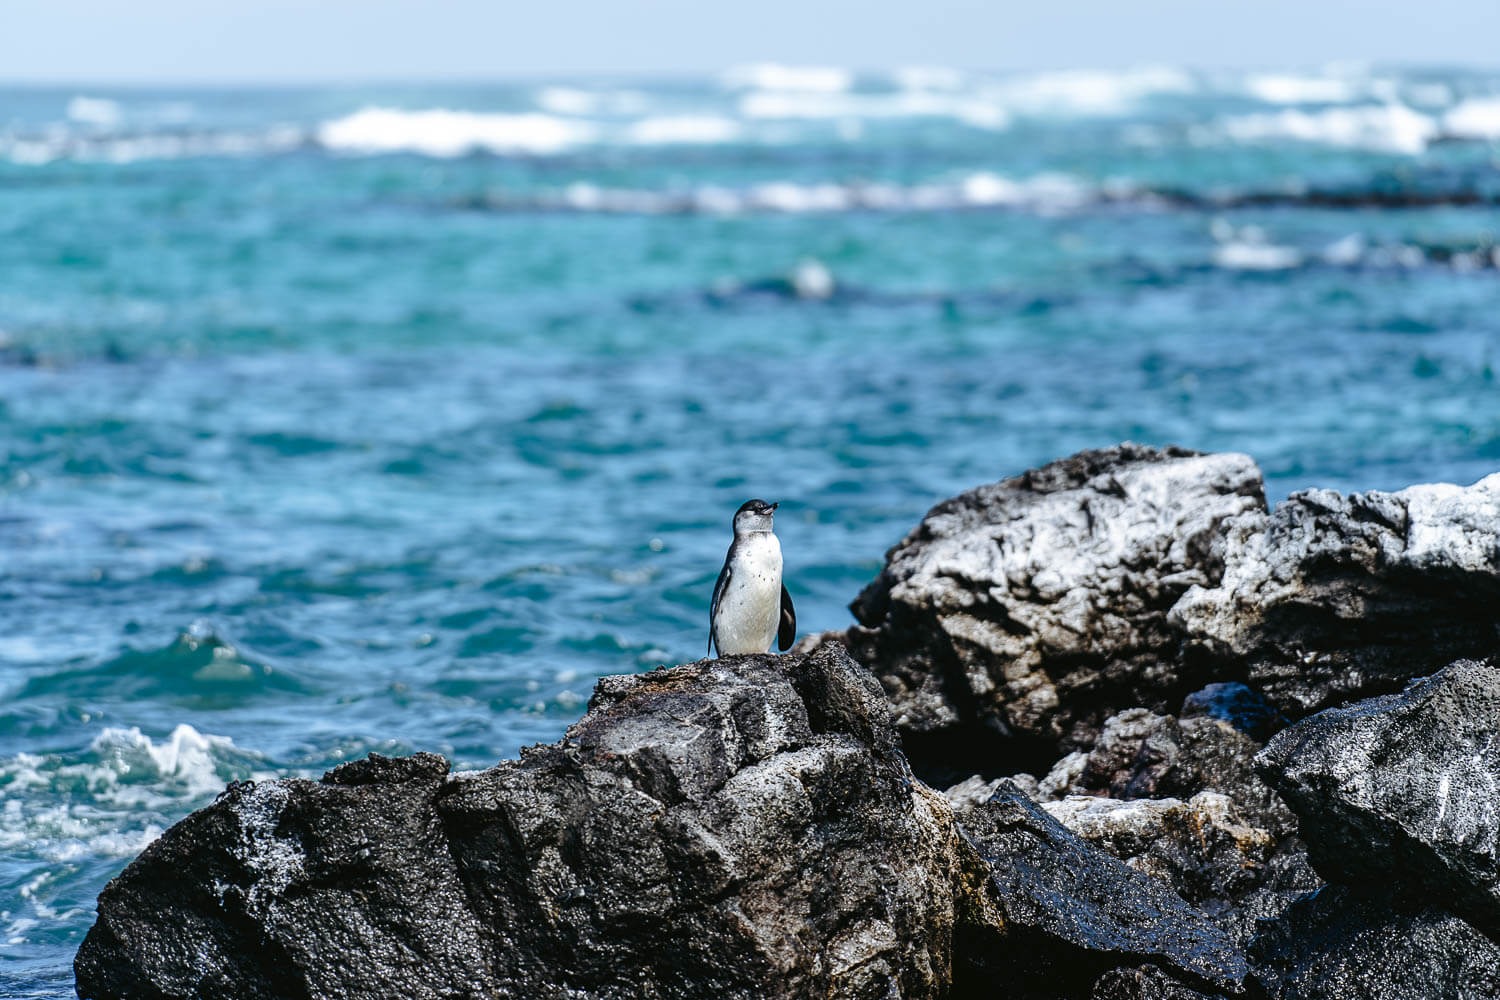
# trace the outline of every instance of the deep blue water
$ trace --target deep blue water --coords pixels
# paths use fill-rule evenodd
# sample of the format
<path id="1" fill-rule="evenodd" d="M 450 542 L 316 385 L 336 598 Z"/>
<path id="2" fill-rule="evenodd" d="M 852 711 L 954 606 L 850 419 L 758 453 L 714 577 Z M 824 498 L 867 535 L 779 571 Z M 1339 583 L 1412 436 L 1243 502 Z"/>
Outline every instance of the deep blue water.
<path id="1" fill-rule="evenodd" d="M 885 552 L 937 499 L 1082 448 L 1129 440 L 1247 451 L 1263 465 L 1273 498 L 1307 485 L 1391 489 L 1422 480 L 1471 481 L 1499 468 L 1500 72 L 1361 70 L 1308 74 L 799 74 L 763 69 L 703 80 L 598 80 L 478 87 L 164 92 L 87 88 L 0 90 L 0 976 L 0 994 L 71 996 L 70 963 L 103 884 L 154 836 L 238 777 L 316 774 L 350 756 L 431 749 L 476 768 L 558 735 L 581 711 L 595 677 L 703 655 L 707 602 L 736 506 L 751 495 L 782 502 L 778 525 L 803 631 L 837 627 Z"/>

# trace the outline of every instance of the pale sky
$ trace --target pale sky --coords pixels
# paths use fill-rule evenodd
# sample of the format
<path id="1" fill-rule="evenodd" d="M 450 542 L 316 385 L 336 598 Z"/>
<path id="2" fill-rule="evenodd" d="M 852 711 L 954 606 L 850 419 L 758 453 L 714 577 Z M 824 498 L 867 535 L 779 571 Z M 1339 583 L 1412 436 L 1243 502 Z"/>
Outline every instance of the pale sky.
<path id="1" fill-rule="evenodd" d="M 1352 61 L 1500 66 L 1500 0 L 1254 0 L 1038 0 L 995 2 L 972 0 L 755 0 L 731 4 L 700 0 L 327 0 L 317 3 L 259 0 L 0 0 L 0 80 L 23 82 L 261 82 L 488 79 L 522 76 L 715 72 L 734 65 L 762 61 L 875 69 L 922 64 L 997 70 L 1083 67 L 1112 68 L 1161 63 L 1192 68 L 1262 67 L 1301 68 Z"/>

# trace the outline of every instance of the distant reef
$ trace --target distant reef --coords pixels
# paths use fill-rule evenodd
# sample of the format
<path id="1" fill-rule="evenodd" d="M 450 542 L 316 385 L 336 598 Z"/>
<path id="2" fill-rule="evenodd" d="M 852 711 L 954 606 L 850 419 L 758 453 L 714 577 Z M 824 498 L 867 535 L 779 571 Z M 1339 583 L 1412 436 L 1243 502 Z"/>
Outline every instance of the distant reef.
<path id="1" fill-rule="evenodd" d="M 315 780 L 241 782 L 166 832 L 108 885 L 74 964 L 81 998 L 533 998 L 994 997 L 1099 1000 L 1500 997 L 1500 614 L 1500 479 L 1350 495 L 1309 489 L 1267 510 L 1260 472 L 1248 457 L 1126 445 L 1082 453 L 938 504 L 887 556 L 884 570 L 851 604 L 857 625 L 804 639 L 790 655 L 731 657 L 600 679 L 584 717 L 561 738 L 483 771 L 455 773 L 435 754 L 352 761 Z"/>

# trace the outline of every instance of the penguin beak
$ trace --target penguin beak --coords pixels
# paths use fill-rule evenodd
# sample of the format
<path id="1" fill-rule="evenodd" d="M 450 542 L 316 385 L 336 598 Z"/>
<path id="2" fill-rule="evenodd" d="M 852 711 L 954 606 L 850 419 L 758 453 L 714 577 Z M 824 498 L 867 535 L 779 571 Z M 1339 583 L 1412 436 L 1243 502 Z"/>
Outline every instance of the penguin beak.
<path id="1" fill-rule="evenodd" d="M 774 502 L 770 504 L 770 509 L 774 512 L 779 506 L 779 502 Z"/>

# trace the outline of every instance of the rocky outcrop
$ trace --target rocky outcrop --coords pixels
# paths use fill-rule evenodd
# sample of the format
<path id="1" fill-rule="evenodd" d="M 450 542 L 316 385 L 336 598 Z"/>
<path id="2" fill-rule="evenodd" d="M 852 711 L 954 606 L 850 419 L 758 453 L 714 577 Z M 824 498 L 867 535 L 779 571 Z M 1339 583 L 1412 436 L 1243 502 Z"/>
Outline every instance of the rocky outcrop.
<path id="1" fill-rule="evenodd" d="M 148 847 L 101 895 L 98 918 L 74 964 L 85 997 L 623 997 L 935 997 L 1000 991 L 1035 999 L 1081 996 L 1109 969 L 1151 963 L 1172 980 L 1235 996 L 1245 989 L 1247 970 L 1240 949 L 1162 883 L 1089 846 L 1008 785 L 970 809 L 971 829 L 959 826 L 946 799 L 911 777 L 877 682 L 831 644 L 807 656 L 725 658 L 599 681 L 587 715 L 558 742 L 481 772 L 451 774 L 441 757 L 371 758 L 336 768 L 321 779 L 238 783 Z"/>
<path id="2" fill-rule="evenodd" d="M 1076 455 L 1002 482 L 972 490 L 940 504 L 888 554 L 884 569 L 850 606 L 860 624 L 837 636 L 882 679 L 918 771 L 946 784 L 966 776 L 953 768 L 957 748 L 986 747 L 988 777 L 1035 768 L 1058 753 L 1091 748 L 1106 717 L 1131 707 L 1220 718 L 1261 741 L 1287 722 L 1331 705 L 1392 690 L 1459 657 L 1489 655 L 1500 643 L 1500 479 L 1500 473 L 1469 487 L 1424 484 L 1394 493 L 1298 492 L 1267 513 L 1258 469 L 1246 456 L 1123 445 Z M 1208 683 L 1186 707 L 1183 698 Z"/>
<path id="3" fill-rule="evenodd" d="M 957 926 L 1004 938 L 981 873 L 944 800 L 909 777 L 878 684 L 835 646 L 809 656 L 727 658 L 600 682 L 587 714 L 558 744 L 539 746 L 484 772 L 450 775 L 442 758 L 372 759 L 337 768 L 321 780 L 242 783 L 167 832 L 104 890 L 97 922 L 75 960 L 79 991 L 87 997 L 698 997 L 932 997 L 949 987 Z"/>
<path id="4" fill-rule="evenodd" d="M 935 506 L 911 534 L 888 553 L 885 568 L 851 606 L 861 626 L 848 630 L 847 641 L 855 657 L 874 668 L 896 709 L 898 724 L 920 758 L 924 739 L 965 729 L 1069 748 L 1090 746 L 1104 718 L 1121 709 L 1140 705 L 1170 711 L 1202 681 L 1177 667 L 1177 635 L 1167 620 L 1168 611 L 1191 586 L 1216 587 L 1227 521 L 1265 508 L 1261 475 L 1248 456 L 1122 445 L 1111 449 L 1084 452 L 1005 481 L 973 490 Z"/>
<path id="5" fill-rule="evenodd" d="M 1461 920 L 1435 907 L 1413 905 L 1389 894 L 1331 886 L 1294 902 L 1279 920 L 1264 923 L 1249 951 L 1259 980 L 1271 1000 L 1493 1000 L 1500 995 L 1500 948 Z"/>
<path id="6" fill-rule="evenodd" d="M 75 965 L 82 997 L 516 997 L 601 1000 L 630 997 L 1015 997 L 1019 1000 L 1500 997 L 1500 667 L 1464 660 L 1400 691 L 1409 678 L 1500 647 L 1500 475 L 1468 488 L 1429 485 L 1391 494 L 1299 493 L 1267 514 L 1256 469 L 1245 457 L 1126 446 L 1078 455 L 940 504 L 889 556 L 883 573 L 854 603 L 853 660 L 832 634 L 811 638 L 790 656 L 731 657 L 599 681 L 587 714 L 559 740 L 483 771 L 454 774 L 433 754 L 347 763 L 317 780 L 240 783 L 163 835 L 107 887 Z M 915 777 L 904 750 L 924 776 L 952 778 L 941 795 Z M 1308 714 L 1371 693 L 1373 700 Z"/>
<path id="7" fill-rule="evenodd" d="M 1400 886 L 1408 896 L 1434 900 L 1500 940 L 1500 668 L 1490 661 L 1460 661 L 1407 687 L 1406 691 L 1323 712 L 1280 733 L 1258 757 L 1258 766 L 1298 814 L 1313 863 L 1330 880 Z"/>
<path id="8" fill-rule="evenodd" d="M 1215 554 L 1225 569 L 1216 584 L 1196 584 L 1177 603 L 1168 617 L 1184 636 L 1187 657 L 1209 657 L 1224 665 L 1221 669 L 1264 693 L 1280 710 L 1295 719 L 1343 701 L 1396 691 L 1411 677 L 1424 675 L 1458 658 L 1491 654 L 1500 642 L 1500 477 L 1499 473 L 1466 488 L 1448 484 L 1417 485 L 1395 493 L 1373 492 L 1345 495 L 1327 489 L 1296 492 L 1270 514 L 1247 512 L 1225 528 Z"/>

